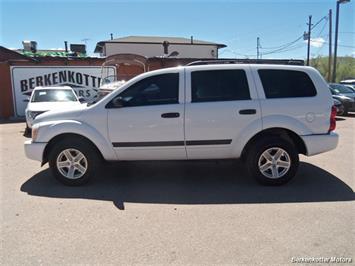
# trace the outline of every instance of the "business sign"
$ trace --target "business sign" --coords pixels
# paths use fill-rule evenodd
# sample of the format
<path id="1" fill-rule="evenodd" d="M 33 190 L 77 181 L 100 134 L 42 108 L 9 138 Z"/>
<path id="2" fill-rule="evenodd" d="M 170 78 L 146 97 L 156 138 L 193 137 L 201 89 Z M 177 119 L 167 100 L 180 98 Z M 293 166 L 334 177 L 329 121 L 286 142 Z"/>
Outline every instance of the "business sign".
<path id="1" fill-rule="evenodd" d="M 30 97 L 34 88 L 38 86 L 68 86 L 72 87 L 78 96 L 83 98 L 88 101 L 94 100 L 97 96 L 98 89 L 100 85 L 102 68 L 98 66 L 97 67 L 85 66 L 46 66 L 42 67 L 24 66 L 11 66 L 12 87 L 15 111 L 16 116 L 24 116 L 28 98 Z M 116 76 L 116 71 L 115 67 L 105 67 L 104 76 Z"/>

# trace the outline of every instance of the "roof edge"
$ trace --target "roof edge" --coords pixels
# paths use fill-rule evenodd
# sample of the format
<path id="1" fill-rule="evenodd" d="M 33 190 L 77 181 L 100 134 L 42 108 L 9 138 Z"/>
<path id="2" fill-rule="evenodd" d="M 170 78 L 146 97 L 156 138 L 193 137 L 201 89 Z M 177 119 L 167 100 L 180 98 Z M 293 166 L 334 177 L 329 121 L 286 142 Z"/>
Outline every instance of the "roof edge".
<path id="1" fill-rule="evenodd" d="M 95 48 L 94 53 L 101 53 L 102 51 L 103 46 L 107 43 L 112 43 L 131 44 L 164 44 L 161 42 L 132 42 L 122 41 L 108 40 L 106 41 L 101 41 L 97 43 Z M 174 45 L 187 45 L 206 46 L 217 46 L 218 50 L 219 49 L 227 47 L 227 45 L 219 43 L 193 43 L 195 42 L 189 43 L 183 43 L 173 42 L 169 42 L 169 44 Z"/>

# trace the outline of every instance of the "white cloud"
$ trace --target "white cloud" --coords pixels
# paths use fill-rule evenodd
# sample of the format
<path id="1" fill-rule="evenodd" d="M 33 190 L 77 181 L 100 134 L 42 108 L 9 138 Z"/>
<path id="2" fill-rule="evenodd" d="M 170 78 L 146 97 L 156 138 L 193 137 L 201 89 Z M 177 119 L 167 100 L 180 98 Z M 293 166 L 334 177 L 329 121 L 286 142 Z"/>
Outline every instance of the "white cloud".
<path id="1" fill-rule="evenodd" d="M 310 43 L 311 46 L 313 47 L 320 48 L 324 45 L 325 41 L 326 40 L 321 37 L 317 37 L 319 38 L 311 38 Z M 307 42 L 306 40 L 305 42 Z"/>

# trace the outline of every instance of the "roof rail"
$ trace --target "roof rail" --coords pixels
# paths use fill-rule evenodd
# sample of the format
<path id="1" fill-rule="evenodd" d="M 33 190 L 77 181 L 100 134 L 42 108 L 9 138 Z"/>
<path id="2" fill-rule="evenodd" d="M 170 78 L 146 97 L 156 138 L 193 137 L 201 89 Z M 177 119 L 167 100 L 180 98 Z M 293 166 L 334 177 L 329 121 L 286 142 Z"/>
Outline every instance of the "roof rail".
<path id="1" fill-rule="evenodd" d="M 293 65 L 304 65 L 304 60 L 283 59 L 217 59 L 213 60 L 200 60 L 191 62 L 185 65 L 188 66 L 204 65 L 217 64 L 272 64 Z"/>

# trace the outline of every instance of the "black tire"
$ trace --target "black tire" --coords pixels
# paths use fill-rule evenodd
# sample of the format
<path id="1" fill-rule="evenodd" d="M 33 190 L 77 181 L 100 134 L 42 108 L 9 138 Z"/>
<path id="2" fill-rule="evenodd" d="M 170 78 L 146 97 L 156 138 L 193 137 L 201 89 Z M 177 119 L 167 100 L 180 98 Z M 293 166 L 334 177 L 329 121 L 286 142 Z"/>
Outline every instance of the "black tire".
<path id="1" fill-rule="evenodd" d="M 26 126 L 23 136 L 29 138 L 31 138 L 32 132 L 31 128 L 29 128 L 26 124 Z"/>
<path id="2" fill-rule="evenodd" d="M 344 110 L 342 114 L 342 116 L 347 116 L 348 114 L 348 108 L 344 108 Z"/>
<path id="3" fill-rule="evenodd" d="M 343 116 L 344 114 L 344 108 L 343 110 L 338 112 L 337 115 L 338 116 Z"/>
<path id="4" fill-rule="evenodd" d="M 291 180 L 295 175 L 298 168 L 299 162 L 299 158 L 297 149 L 292 142 L 285 140 L 281 138 L 271 136 L 264 138 L 260 139 L 253 143 L 246 155 L 246 166 L 249 174 L 255 178 L 258 182 L 264 185 L 281 185 L 285 184 Z M 280 148 L 287 153 L 290 165 L 289 169 L 284 174 L 277 178 L 268 177 L 263 174 L 259 168 L 259 158 L 262 162 L 263 159 L 262 154 L 269 149 L 272 153 L 273 149 L 271 148 L 276 148 L 274 149 Z M 272 169 L 269 169 L 270 173 L 272 176 Z M 287 158 L 284 153 L 283 158 Z M 280 169 L 286 169 L 281 167 L 280 167 Z"/>
<path id="5" fill-rule="evenodd" d="M 49 165 L 51 170 L 54 177 L 62 183 L 69 186 L 78 186 L 87 183 L 94 174 L 100 165 L 101 161 L 100 157 L 97 150 L 90 142 L 84 139 L 75 137 L 70 139 L 65 139 L 55 144 L 49 155 Z M 82 159 L 81 164 L 86 167 L 86 170 L 82 176 L 78 169 L 73 171 L 80 177 L 74 177 L 71 179 L 62 174 L 60 170 L 57 165 L 57 159 L 60 160 L 63 156 L 63 151 L 70 149 L 71 155 L 77 155 L 76 150 L 84 155 L 85 159 Z M 69 167 L 68 172 L 69 174 Z M 64 170 L 65 173 L 65 167 Z"/>

